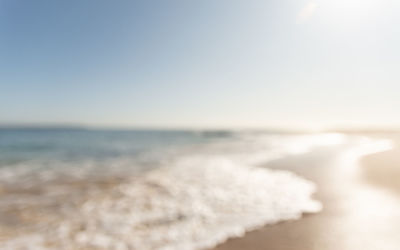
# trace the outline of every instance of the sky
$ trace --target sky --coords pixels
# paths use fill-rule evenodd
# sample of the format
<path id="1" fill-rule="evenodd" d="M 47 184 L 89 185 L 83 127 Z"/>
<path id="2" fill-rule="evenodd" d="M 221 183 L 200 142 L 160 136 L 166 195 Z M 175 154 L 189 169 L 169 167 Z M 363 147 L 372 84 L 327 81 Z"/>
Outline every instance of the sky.
<path id="1" fill-rule="evenodd" d="M 180 0 L 116 0 L 74 0 L 64 1 L 42 0 L 0 0 L 0 124 L 76 124 L 111 127 L 260 128 L 302 128 L 400 126 L 400 14 L 400 1 L 394 0 L 211 0 L 184 1 Z"/>

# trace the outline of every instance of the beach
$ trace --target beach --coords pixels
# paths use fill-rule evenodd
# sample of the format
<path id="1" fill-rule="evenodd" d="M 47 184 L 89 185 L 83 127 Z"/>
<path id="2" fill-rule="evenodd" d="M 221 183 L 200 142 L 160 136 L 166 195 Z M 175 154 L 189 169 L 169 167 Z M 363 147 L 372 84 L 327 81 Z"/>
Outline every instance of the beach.
<path id="1" fill-rule="evenodd" d="M 3 135 L 2 151 L 7 153 L 0 156 L 3 166 L 0 170 L 0 249 L 67 249 L 214 249 L 294 249 L 298 250 L 315 249 L 398 249 L 400 241 L 396 236 L 400 230 L 399 168 L 399 136 L 332 133 L 293 134 L 241 132 L 212 132 L 204 133 L 181 131 L 49 131 L 5 131 Z"/>
<path id="2" fill-rule="evenodd" d="M 321 211 L 321 203 L 311 197 L 316 188 L 315 184 L 289 171 L 278 171 L 260 168 L 259 164 L 292 155 L 307 152 L 318 145 L 344 143 L 347 138 L 339 134 L 284 134 L 267 132 L 199 131 L 159 131 L 143 130 L 121 131 L 97 130 L 65 130 L 0 130 L 0 180 L 1 184 L 0 203 L 0 249 L 24 249 L 28 246 L 33 249 L 201 249 L 213 247 L 231 237 L 242 237 L 245 232 L 280 221 L 300 219 L 303 213 L 313 213 Z"/>
<path id="3" fill-rule="evenodd" d="M 0 250 L 400 250 L 400 100 L 399 48 L 400 0 L 362 0 L 214 1 L 96 1 L 0 0 Z"/>
<path id="4" fill-rule="evenodd" d="M 323 211 L 317 214 L 305 215 L 301 220 L 283 222 L 275 225 L 268 225 L 259 230 L 247 233 L 244 237 L 231 239 L 215 248 L 215 250 L 263 249 L 282 250 L 348 250 L 361 249 L 365 250 L 386 249 L 399 249 L 400 245 L 400 183 L 400 155 L 398 134 L 373 136 L 374 137 L 390 139 L 394 142 L 394 148 L 387 151 L 369 154 L 356 159 L 349 154 L 344 157 L 338 157 L 335 151 L 322 149 L 306 154 L 283 159 L 268 163 L 264 167 L 289 170 L 318 184 L 318 190 L 314 197 L 323 203 L 324 207 Z"/>

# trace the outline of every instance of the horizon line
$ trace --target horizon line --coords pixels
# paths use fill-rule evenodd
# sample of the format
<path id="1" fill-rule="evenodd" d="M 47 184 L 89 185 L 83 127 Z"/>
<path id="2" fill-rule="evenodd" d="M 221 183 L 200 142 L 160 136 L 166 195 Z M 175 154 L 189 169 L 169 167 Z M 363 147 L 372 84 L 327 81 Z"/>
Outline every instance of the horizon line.
<path id="1" fill-rule="evenodd" d="M 328 126 L 324 128 L 314 129 L 297 126 L 250 126 L 246 127 L 210 126 L 199 127 L 193 126 L 173 126 L 151 125 L 94 125 L 74 123 L 10 123 L 0 123 L 0 129 L 16 129 L 14 130 L 23 129 L 57 129 L 61 130 L 63 129 L 86 130 L 165 130 L 178 131 L 176 130 L 185 131 L 216 131 L 220 130 L 225 131 L 259 131 L 282 132 L 341 132 L 345 133 L 370 132 L 370 133 L 377 132 L 400 132 L 400 125 L 391 126 L 387 125 L 378 126 L 374 125 L 358 125 L 360 126 L 348 125 Z"/>

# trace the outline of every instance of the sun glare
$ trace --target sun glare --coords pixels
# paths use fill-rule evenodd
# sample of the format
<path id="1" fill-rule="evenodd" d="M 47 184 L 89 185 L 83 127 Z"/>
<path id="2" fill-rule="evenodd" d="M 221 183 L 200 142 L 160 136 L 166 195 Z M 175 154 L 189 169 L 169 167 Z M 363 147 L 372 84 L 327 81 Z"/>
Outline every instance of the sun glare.
<path id="1" fill-rule="evenodd" d="M 321 18 L 327 19 L 336 25 L 341 25 L 350 26 L 364 23 L 372 20 L 379 14 L 381 9 L 386 4 L 390 1 L 368 0 L 321 0 L 316 2 L 319 8 Z"/>

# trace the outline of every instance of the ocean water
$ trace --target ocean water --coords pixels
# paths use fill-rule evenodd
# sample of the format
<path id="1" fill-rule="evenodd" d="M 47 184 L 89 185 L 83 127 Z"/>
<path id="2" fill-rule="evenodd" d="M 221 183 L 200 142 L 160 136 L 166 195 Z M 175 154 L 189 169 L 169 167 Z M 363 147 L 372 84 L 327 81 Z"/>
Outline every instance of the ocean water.
<path id="1" fill-rule="evenodd" d="M 299 219 L 303 213 L 314 213 L 322 210 L 322 205 L 311 197 L 317 188 L 313 183 L 287 171 L 270 170 L 262 166 L 270 161 L 291 155 L 305 153 L 316 147 L 341 145 L 349 142 L 349 137 L 342 134 L 327 133 L 323 134 L 289 134 L 265 132 L 205 131 L 154 131 L 148 130 L 120 131 L 68 129 L 1 129 L 0 134 L 0 249 L 201 249 L 212 247 L 228 238 L 241 236 L 247 231 L 284 220 Z"/>

